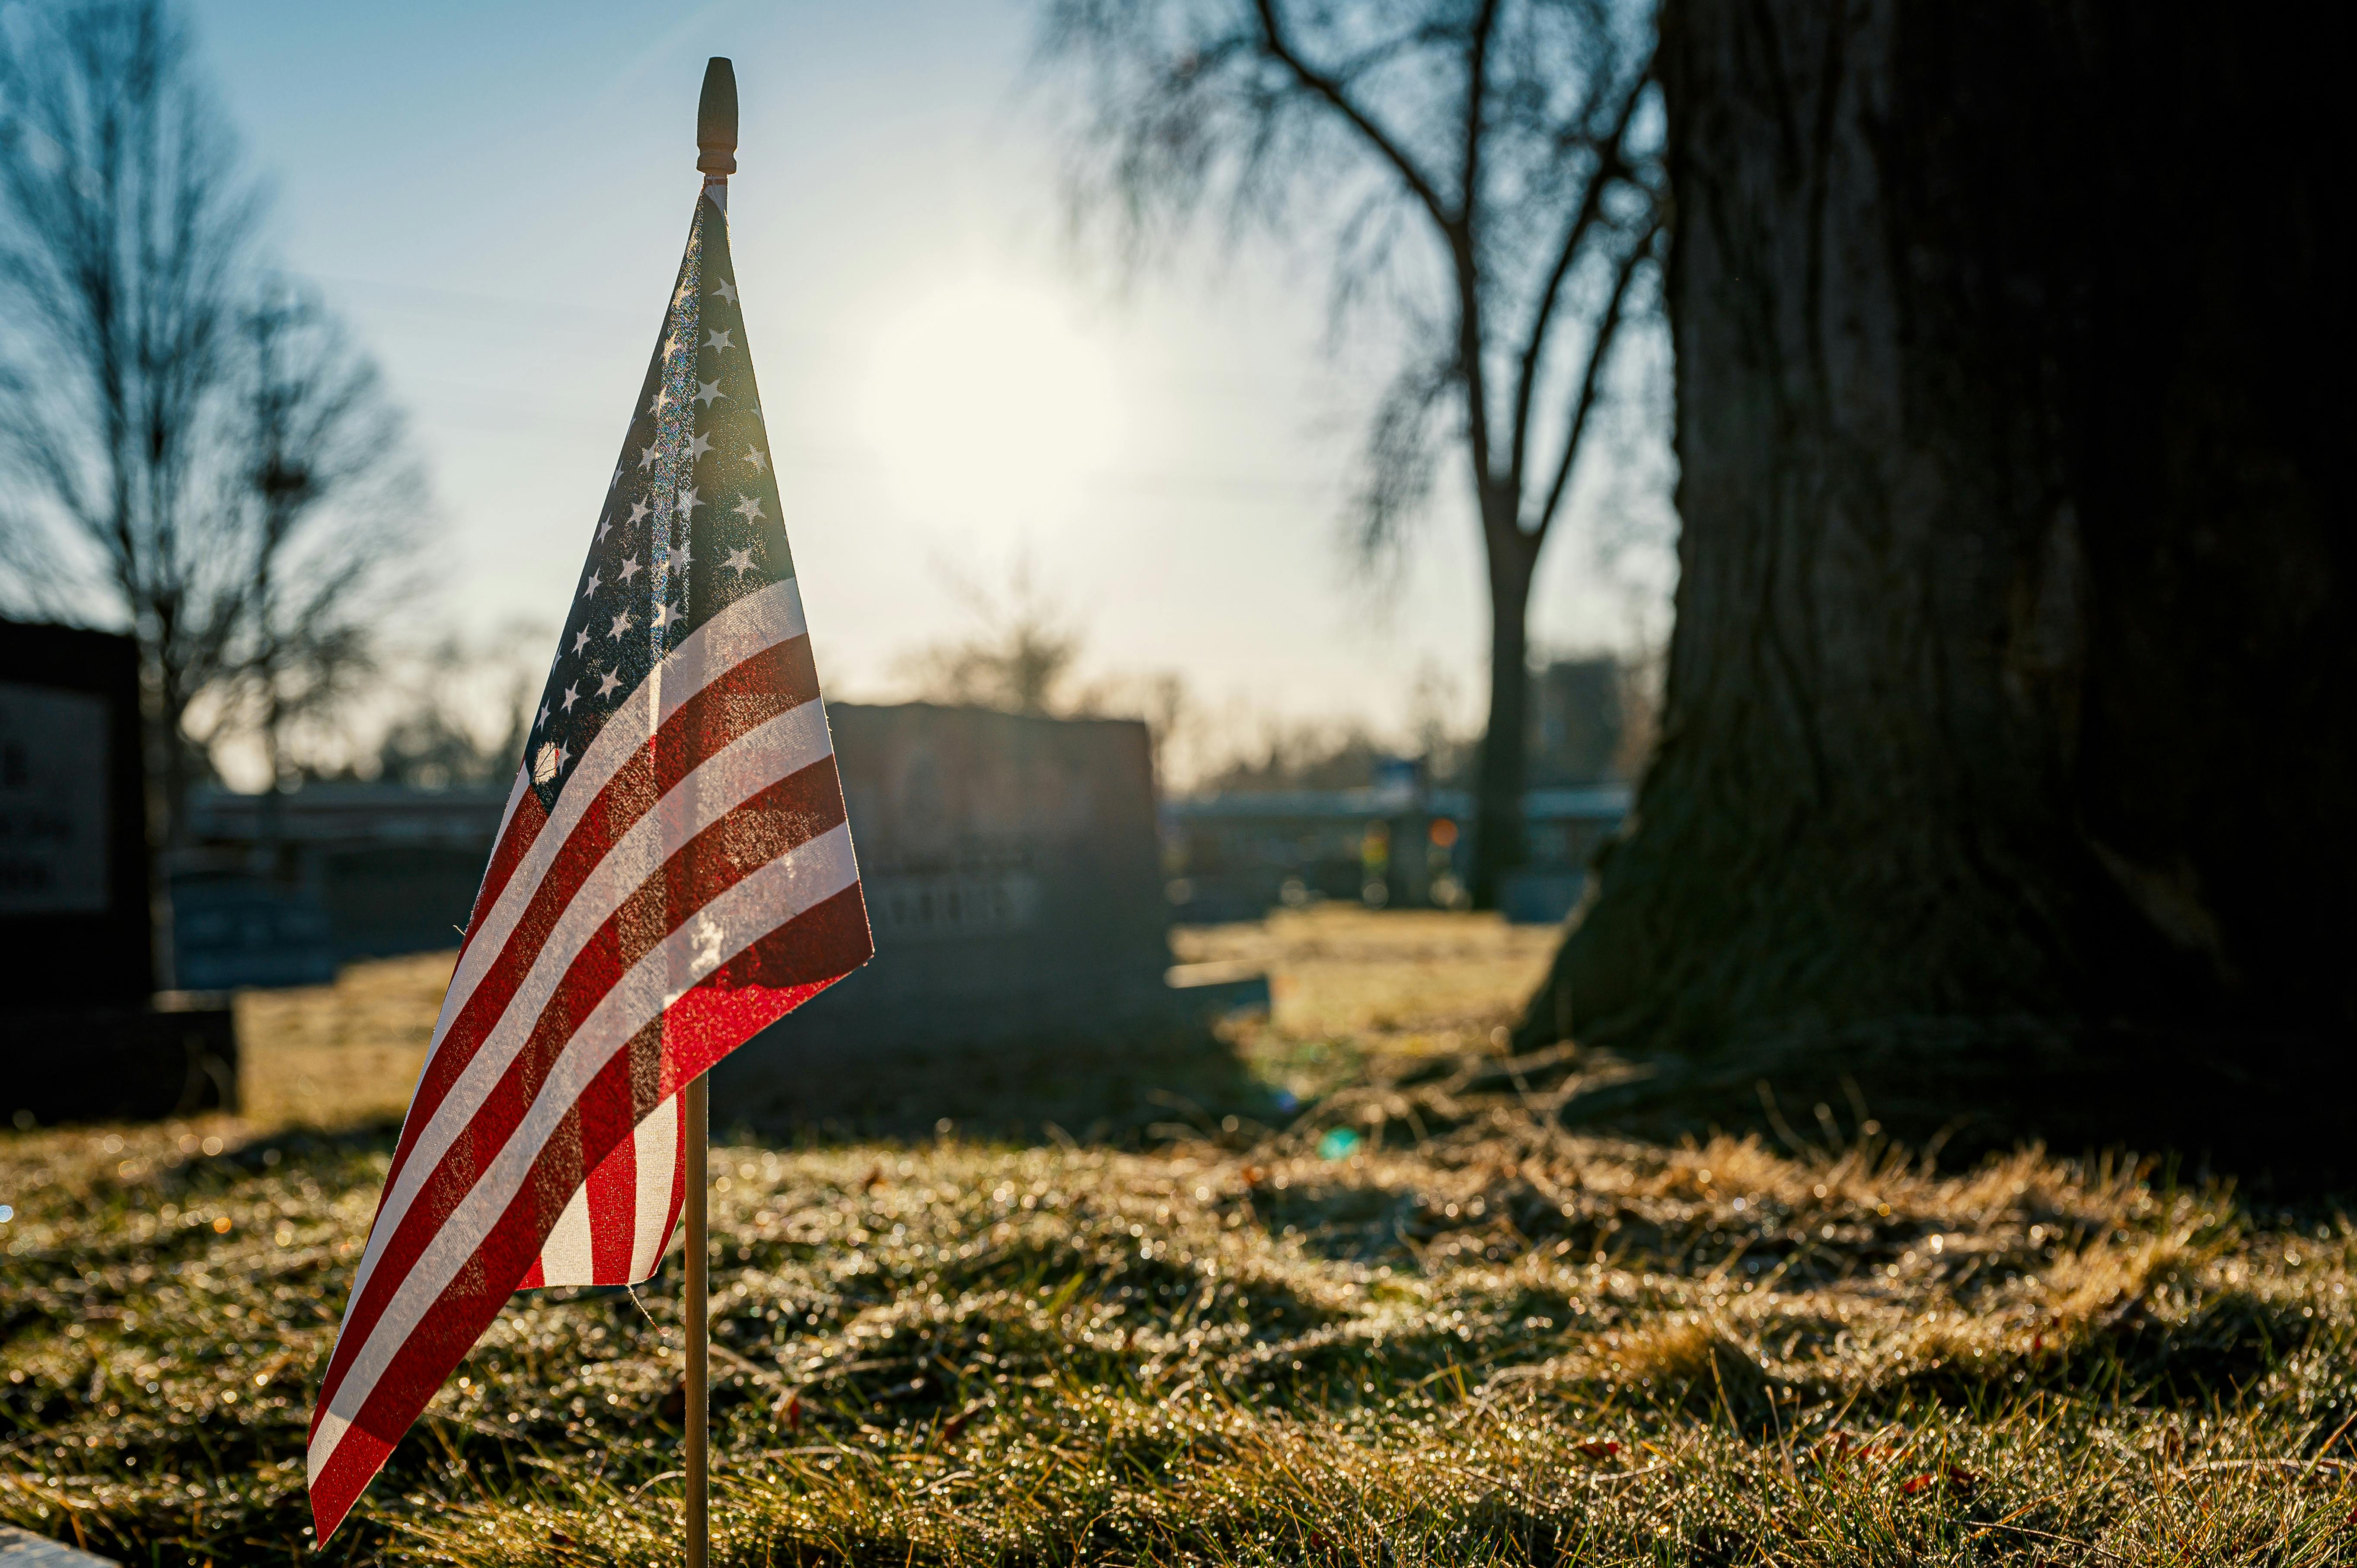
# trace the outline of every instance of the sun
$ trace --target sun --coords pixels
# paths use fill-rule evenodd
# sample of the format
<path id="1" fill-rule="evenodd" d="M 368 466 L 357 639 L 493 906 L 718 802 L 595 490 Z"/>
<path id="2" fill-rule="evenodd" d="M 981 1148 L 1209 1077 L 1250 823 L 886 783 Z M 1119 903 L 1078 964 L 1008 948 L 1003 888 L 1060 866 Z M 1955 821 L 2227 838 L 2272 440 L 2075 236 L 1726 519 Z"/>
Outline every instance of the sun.
<path id="1" fill-rule="evenodd" d="M 1009 535 L 1069 521 L 1081 511 L 1089 478 L 1109 464 L 1120 435 L 1118 390 L 1110 355 L 1075 326 L 1070 306 L 1045 290 L 986 275 L 969 277 L 920 295 L 886 317 L 874 341 L 861 398 L 861 422 L 894 504 L 924 526 L 957 536 Z"/>

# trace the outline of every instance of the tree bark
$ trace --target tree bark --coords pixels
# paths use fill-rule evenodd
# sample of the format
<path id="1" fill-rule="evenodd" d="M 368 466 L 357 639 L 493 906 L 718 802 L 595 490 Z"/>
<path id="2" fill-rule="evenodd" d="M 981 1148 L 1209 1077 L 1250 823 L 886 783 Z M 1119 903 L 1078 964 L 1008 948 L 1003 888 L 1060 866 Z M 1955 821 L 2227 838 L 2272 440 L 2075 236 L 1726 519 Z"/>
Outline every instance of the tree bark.
<path id="1" fill-rule="evenodd" d="M 1853 1061 L 1918 1073 L 1931 1056 L 2036 1036 L 2040 1059 L 2165 1058 L 2245 1075 L 2346 1067 L 2356 1015 L 2357 610 L 2346 456 L 2352 418 L 2348 132 L 2333 52 L 2304 40 L 2296 19 L 2166 3 L 2037 0 L 1936 6 L 1895 0 L 1671 0 L 1662 39 L 1676 227 L 1666 285 L 1677 363 L 1682 568 L 1660 746 L 1625 833 L 1608 848 L 1519 1038 L 1676 1048 L 1694 1060 Z"/>
<path id="2" fill-rule="evenodd" d="M 1512 499 L 1500 491 L 1485 499 L 1485 538 L 1492 620 L 1488 714 L 1476 776 L 1476 809 L 1469 894 L 1474 908 L 1497 908 L 1504 875 L 1523 862 L 1525 848 L 1523 800 L 1527 775 L 1529 670 L 1527 619 L 1538 545 L 1516 526 Z"/>

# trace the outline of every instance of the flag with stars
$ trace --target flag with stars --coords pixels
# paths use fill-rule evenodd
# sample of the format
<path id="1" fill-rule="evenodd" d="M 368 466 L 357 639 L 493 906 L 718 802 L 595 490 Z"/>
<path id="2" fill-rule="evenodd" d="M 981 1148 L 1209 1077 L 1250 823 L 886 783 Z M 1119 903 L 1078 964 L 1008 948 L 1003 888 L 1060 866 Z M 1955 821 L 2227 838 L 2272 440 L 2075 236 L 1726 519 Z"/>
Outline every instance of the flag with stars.
<path id="1" fill-rule="evenodd" d="M 515 1290 L 541 1285 L 630 1283 L 652 1275 L 677 1224 L 685 1189 L 681 1088 L 745 1040 L 872 956 L 871 940 L 730 263 L 724 184 L 711 183 L 699 201 L 662 330 L 601 511 L 420 1080 L 402 1132 L 312 1420 L 307 1467 L 320 1540 L 339 1523 L 408 1426 Z"/>

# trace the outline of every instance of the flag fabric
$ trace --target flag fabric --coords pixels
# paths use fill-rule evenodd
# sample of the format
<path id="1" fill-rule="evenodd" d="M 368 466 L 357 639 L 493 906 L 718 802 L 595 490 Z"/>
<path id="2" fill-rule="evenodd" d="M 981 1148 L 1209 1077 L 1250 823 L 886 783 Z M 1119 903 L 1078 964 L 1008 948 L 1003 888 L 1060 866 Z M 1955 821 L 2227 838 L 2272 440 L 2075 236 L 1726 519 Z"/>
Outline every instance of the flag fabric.
<path id="1" fill-rule="evenodd" d="M 729 259 L 724 185 L 699 198 L 674 292 L 604 505 L 361 1262 L 310 1427 L 307 1470 L 319 1540 L 336 1529 L 412 1422 L 515 1291 L 540 1285 L 634 1283 L 655 1273 L 685 1195 L 681 1088 L 748 1037 L 871 957 L 871 940 Z"/>

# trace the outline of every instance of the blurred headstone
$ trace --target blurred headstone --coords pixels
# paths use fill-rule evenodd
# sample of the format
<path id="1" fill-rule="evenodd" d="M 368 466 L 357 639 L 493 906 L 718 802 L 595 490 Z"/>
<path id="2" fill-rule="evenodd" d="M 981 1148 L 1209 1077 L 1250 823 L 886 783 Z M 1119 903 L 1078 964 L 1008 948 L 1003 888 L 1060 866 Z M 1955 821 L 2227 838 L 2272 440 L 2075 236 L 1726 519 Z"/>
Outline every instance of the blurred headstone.
<path id="1" fill-rule="evenodd" d="M 40 1122 L 150 1117 L 235 1107 L 235 1045 L 228 1008 L 185 995 L 155 1001 L 156 968 L 135 643 L 125 638 L 67 628 L 0 621 L 0 1115 Z"/>
<path id="2" fill-rule="evenodd" d="M 140 746 L 136 650 L 130 639 L 65 628 L 0 623 L 0 950 L 12 981 L 10 1004 L 23 1003 L 20 988 L 35 988 L 93 1002 L 142 1002 L 153 988 L 153 958 Z"/>
<path id="3" fill-rule="evenodd" d="M 1252 1000 L 1231 975 L 1211 984 L 1169 983 L 1168 923 L 1147 731 L 1135 720 L 1047 718 L 920 703 L 893 706 L 830 704 L 829 714 L 876 941 L 872 961 L 726 1058 L 714 1072 L 715 1119 L 768 1124 L 837 1118 L 930 1126 L 931 1105 L 949 1103 L 981 1080 L 1084 1072 L 1105 1057 L 1182 1032 Z"/>

